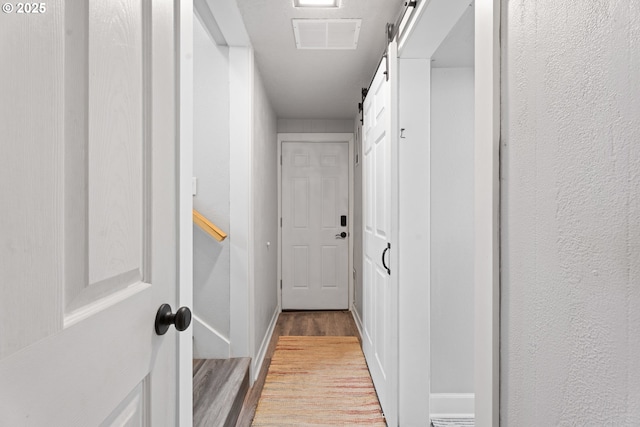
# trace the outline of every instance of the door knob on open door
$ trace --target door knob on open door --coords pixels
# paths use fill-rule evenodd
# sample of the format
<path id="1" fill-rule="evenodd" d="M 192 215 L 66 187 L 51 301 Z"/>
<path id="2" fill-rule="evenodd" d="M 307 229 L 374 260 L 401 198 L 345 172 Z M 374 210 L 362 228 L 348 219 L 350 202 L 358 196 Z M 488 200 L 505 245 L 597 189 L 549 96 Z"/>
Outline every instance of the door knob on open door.
<path id="1" fill-rule="evenodd" d="M 177 310 L 175 314 L 173 313 L 170 304 L 162 304 L 158 310 L 155 321 L 155 330 L 158 335 L 164 335 L 168 330 L 171 324 L 174 324 L 178 331 L 183 331 L 187 329 L 191 322 L 192 315 L 190 309 L 187 307 L 182 307 Z"/>

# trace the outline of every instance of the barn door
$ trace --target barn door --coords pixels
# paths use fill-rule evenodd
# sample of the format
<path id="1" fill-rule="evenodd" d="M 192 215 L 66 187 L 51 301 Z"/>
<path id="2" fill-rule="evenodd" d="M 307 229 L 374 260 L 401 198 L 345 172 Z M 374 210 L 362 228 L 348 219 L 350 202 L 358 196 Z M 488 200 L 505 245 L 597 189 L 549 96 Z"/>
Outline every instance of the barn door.
<path id="1" fill-rule="evenodd" d="M 397 113 L 396 103 L 397 91 L 397 49 L 394 41 L 389 47 L 386 58 L 381 62 L 364 103 L 363 141 L 364 145 L 363 168 L 363 218 L 364 225 L 363 240 L 363 348 L 388 426 L 397 426 L 398 390 L 398 337 L 397 240 L 397 172 L 397 121 L 394 117 Z"/>
<path id="2" fill-rule="evenodd" d="M 170 2 L 93 0 L 78 2 L 48 1 L 19 14 L 7 5 L 0 17 L 0 49 L 4 58 L 0 73 L 1 113 L 0 198 L 4 206 L 0 221 L 0 425 L 105 426 L 177 425 L 177 335 L 173 325 L 165 335 L 156 335 L 154 321 L 160 304 L 169 303 L 176 312 L 177 260 L 177 214 L 175 28 L 174 5 Z"/>

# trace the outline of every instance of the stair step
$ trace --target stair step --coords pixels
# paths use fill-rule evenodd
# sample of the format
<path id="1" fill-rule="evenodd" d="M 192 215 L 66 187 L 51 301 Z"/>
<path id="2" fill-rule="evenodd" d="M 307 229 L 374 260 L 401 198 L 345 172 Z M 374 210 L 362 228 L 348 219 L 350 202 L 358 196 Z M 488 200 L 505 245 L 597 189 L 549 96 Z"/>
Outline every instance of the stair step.
<path id="1" fill-rule="evenodd" d="M 249 374 L 250 358 L 235 358 L 231 359 L 204 359 L 194 360 L 193 369 L 193 426 L 216 426 L 233 427 L 236 423 L 249 387 Z"/>

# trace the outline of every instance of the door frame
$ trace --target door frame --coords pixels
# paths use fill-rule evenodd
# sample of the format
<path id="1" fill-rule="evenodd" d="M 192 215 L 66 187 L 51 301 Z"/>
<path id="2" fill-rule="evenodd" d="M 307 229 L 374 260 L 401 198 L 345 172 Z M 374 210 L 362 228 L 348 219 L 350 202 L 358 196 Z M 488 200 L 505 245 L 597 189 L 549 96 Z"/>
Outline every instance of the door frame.
<path id="1" fill-rule="evenodd" d="M 277 133 L 277 159 L 278 218 L 282 221 L 282 143 L 287 142 L 318 143 L 331 142 L 347 142 L 349 155 L 348 178 L 348 193 L 349 201 L 347 229 L 350 237 L 353 237 L 354 199 L 354 169 L 355 165 L 354 148 L 354 133 Z M 354 281 L 352 272 L 354 267 L 353 262 L 353 238 L 348 238 L 348 268 L 347 272 L 348 280 L 348 307 L 350 311 L 354 300 Z M 278 306 L 281 311 L 282 305 L 282 227 L 278 223 L 278 243 L 277 276 L 278 283 L 277 290 L 277 296 Z"/>
<path id="2" fill-rule="evenodd" d="M 501 0 L 475 0 L 475 63 L 474 68 L 475 102 L 475 159 L 474 182 L 475 258 L 474 263 L 475 299 L 475 342 L 485 345 L 475 345 L 474 355 L 475 407 L 475 421 L 478 426 L 499 426 L 500 422 L 500 161 L 500 145 L 501 55 L 500 44 Z M 431 0 L 431 2 L 420 2 L 400 29 L 399 40 L 399 50 L 401 55 L 406 42 L 414 33 L 421 16 L 430 7 L 437 7 L 444 3 Z M 420 333 L 421 324 L 408 324 L 411 330 L 402 332 L 414 336 Z M 403 224 L 409 228 L 417 224 Z"/>
<path id="3" fill-rule="evenodd" d="M 500 176 L 501 82 L 501 59 L 500 40 L 501 0 L 475 0 L 475 181 L 475 341 L 488 343 L 484 346 L 475 346 L 474 366 L 475 384 L 475 414 L 477 426 L 499 426 L 500 422 Z"/>
<path id="4" fill-rule="evenodd" d="M 178 258 L 178 286 L 176 298 L 178 307 L 186 306 L 193 310 L 193 230 L 192 219 L 193 197 L 192 187 L 193 165 L 193 0 L 179 0 L 173 5 L 176 16 L 176 68 L 177 102 L 176 115 L 178 147 L 178 172 L 179 176 L 178 191 Z M 193 326 L 178 335 L 177 375 L 178 421 L 180 426 L 189 427 L 193 426 L 193 384 L 192 380 L 193 338 Z"/>

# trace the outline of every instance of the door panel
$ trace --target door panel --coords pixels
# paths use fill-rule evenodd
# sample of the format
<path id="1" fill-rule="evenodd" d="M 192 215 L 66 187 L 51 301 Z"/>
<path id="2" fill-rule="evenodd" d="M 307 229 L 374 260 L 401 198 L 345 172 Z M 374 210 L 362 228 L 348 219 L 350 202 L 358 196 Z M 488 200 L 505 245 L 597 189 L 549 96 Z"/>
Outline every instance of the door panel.
<path id="1" fill-rule="evenodd" d="M 339 239 L 336 235 L 348 229 L 340 224 L 340 215 L 348 215 L 348 143 L 336 142 L 310 143 L 284 142 L 282 146 L 283 165 L 282 170 L 282 281 L 282 304 L 284 309 L 348 309 L 348 237 Z"/>
<path id="2" fill-rule="evenodd" d="M 172 425 L 176 419 L 176 330 L 160 338 L 154 334 L 154 317 L 161 302 L 175 305 L 177 276 L 177 186 L 175 120 L 175 20 L 171 2 L 93 0 L 86 2 L 47 2 L 47 12 L 37 16 L 0 15 L 0 38 L 7 65 L 0 70 L 0 93 L 12 95 L 1 100 L 2 114 L 7 119 L 0 128 L 1 149 L 0 164 L 0 198 L 8 204 L 0 220 L 0 425 Z"/>
<path id="3" fill-rule="evenodd" d="M 140 383 L 134 389 L 121 403 L 105 421 L 99 427 L 123 427 L 148 425 L 149 414 L 149 381 L 147 377 Z"/>
<path id="4" fill-rule="evenodd" d="M 145 143 L 143 131 L 149 118 L 144 98 L 150 95 L 142 86 L 150 81 L 149 69 L 145 61 L 145 49 L 143 37 L 151 10 L 139 2 L 128 1 L 123 4 L 93 1 L 79 6 L 83 13 L 73 11 L 74 16 L 67 20 L 67 27 L 77 34 L 87 34 L 89 40 L 78 50 L 66 51 L 66 67 L 82 77 L 83 85 L 79 87 L 67 77 L 65 88 L 65 110 L 70 118 L 80 110 L 84 111 L 80 120 L 65 121 L 65 141 L 67 186 L 74 187 L 65 193 L 65 223 L 74 225 L 65 229 L 66 238 L 65 271 L 70 277 L 65 282 L 65 324 L 70 324 L 100 308 L 99 300 L 125 290 L 129 286 L 144 282 L 143 247 L 148 247 L 149 234 L 142 224 L 148 223 L 143 207 L 150 178 L 144 174 L 144 166 L 148 161 L 150 145 Z M 102 19 L 103 14 L 110 16 L 109 20 Z M 89 22 L 82 15 L 89 15 Z"/>
<path id="5" fill-rule="evenodd" d="M 397 271 L 392 250 L 397 245 L 394 241 L 394 195 L 391 190 L 396 181 L 393 174 L 397 173 L 393 167 L 394 152 L 397 148 L 397 141 L 394 136 L 394 114 L 393 101 L 395 94 L 395 42 L 389 46 L 389 61 L 383 61 L 377 71 L 364 103 L 364 118 L 363 139 L 364 143 L 363 166 L 363 214 L 364 218 L 363 233 L 363 301 L 364 307 L 363 330 L 363 349 L 388 425 L 397 425 L 398 390 L 397 385 L 397 319 L 398 315 L 397 298 Z"/>

